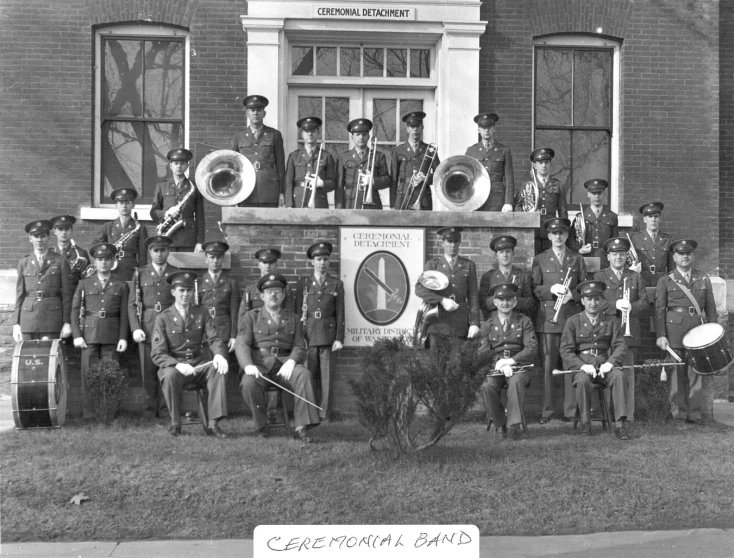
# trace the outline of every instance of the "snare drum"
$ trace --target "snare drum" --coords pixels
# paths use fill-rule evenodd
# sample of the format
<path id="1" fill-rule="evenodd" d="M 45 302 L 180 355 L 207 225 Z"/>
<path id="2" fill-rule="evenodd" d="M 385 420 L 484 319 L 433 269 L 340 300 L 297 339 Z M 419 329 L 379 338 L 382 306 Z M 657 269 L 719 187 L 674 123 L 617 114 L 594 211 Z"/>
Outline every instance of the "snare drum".
<path id="1" fill-rule="evenodd" d="M 49 340 L 24 341 L 16 344 L 13 356 L 11 379 L 12 411 L 16 429 L 61 427 L 66 419 L 67 388 L 65 363 L 59 339 Z"/>
<path id="2" fill-rule="evenodd" d="M 698 374 L 707 375 L 715 374 L 726 368 L 733 360 L 728 339 L 726 338 L 724 328 L 717 323 L 707 323 L 696 327 L 685 334 L 682 342 L 690 359 L 691 365 Z"/>

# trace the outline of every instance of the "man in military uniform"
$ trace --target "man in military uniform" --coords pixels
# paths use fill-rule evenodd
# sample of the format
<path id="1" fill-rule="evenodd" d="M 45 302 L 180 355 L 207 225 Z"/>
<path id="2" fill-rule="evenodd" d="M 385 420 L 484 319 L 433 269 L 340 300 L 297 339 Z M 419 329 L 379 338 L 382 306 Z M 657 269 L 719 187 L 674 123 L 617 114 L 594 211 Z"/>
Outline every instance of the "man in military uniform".
<path id="1" fill-rule="evenodd" d="M 115 277 L 125 281 L 131 281 L 136 267 L 144 267 L 147 263 L 147 251 L 145 242 L 147 238 L 147 230 L 143 223 L 133 218 L 132 213 L 138 193 L 134 188 L 120 188 L 113 191 L 110 196 L 115 203 L 118 214 L 118 218 L 103 225 L 93 243 L 111 243 L 116 244 L 125 238 L 117 252 L 117 267 L 111 272 Z"/>
<path id="2" fill-rule="evenodd" d="M 203 244 L 208 270 L 199 277 L 197 285 L 199 305 L 207 310 L 220 338 L 227 344 L 228 352 L 233 353 L 237 332 L 237 323 L 240 300 L 240 294 L 236 279 L 222 270 L 224 255 L 229 248 L 228 243 L 221 241 L 211 241 Z"/>
<path id="3" fill-rule="evenodd" d="M 634 370 L 631 366 L 636 364 L 638 348 L 642 346 L 640 322 L 640 315 L 650 308 L 647 298 L 645 281 L 640 274 L 625 267 L 630 246 L 628 239 L 621 237 L 608 239 L 603 246 L 610 264 L 609 267 L 596 273 L 593 280 L 604 282 L 606 287 L 603 293 L 605 300 L 601 308 L 602 312 L 608 316 L 621 318 L 620 325 L 623 335 L 627 325 L 623 324 L 623 312 L 629 311 L 629 323 L 630 337 L 623 337 L 628 349 L 623 364 L 629 367 L 622 369 L 626 379 L 627 393 L 627 421 L 634 421 L 635 399 L 635 385 Z M 625 284 L 629 294 L 626 300 L 624 294 Z"/>
<path id="4" fill-rule="evenodd" d="M 174 302 L 174 297 L 166 281 L 168 277 L 181 270 L 167 263 L 172 240 L 165 236 L 151 236 L 145 241 L 149 251 L 150 264 L 139 269 L 138 277 L 134 279 L 128 302 L 128 317 L 134 341 L 138 344 L 141 369 L 146 395 L 145 407 L 146 415 L 153 416 L 159 412 L 159 385 L 156 375 L 156 366 L 151 357 L 151 341 L 157 316 Z M 141 306 L 140 310 L 142 319 L 137 316 L 136 298 L 140 299 Z"/>
<path id="5" fill-rule="evenodd" d="M 560 364 L 559 350 L 563 328 L 567 319 L 581 310 L 578 302 L 579 296 L 574 289 L 580 283 L 586 280 L 586 269 L 583 257 L 567 248 L 566 243 L 569 234 L 570 222 L 567 218 L 553 218 L 545 221 L 544 226 L 551 244 L 551 249 L 534 256 L 532 268 L 532 280 L 534 295 L 540 301 L 535 323 L 536 331 L 539 335 L 544 363 L 544 385 L 541 424 L 549 422 L 554 412 L 554 379 L 551 372 Z M 571 420 L 576 416 L 576 401 L 571 379 L 567 375 L 564 386 L 564 419 Z M 556 303 L 560 297 L 563 301 L 558 314 L 558 319 L 554 321 Z M 564 280 L 567 276 L 569 280 L 568 288 L 564 288 Z"/>
<path id="6" fill-rule="evenodd" d="M 309 261 L 314 267 L 313 275 L 299 279 L 296 288 L 296 308 L 301 308 L 301 320 L 304 324 L 304 334 L 307 345 L 307 367 L 314 377 L 321 379 L 315 383 L 320 389 L 320 418 L 322 422 L 329 418 L 333 410 L 333 399 L 332 380 L 334 373 L 336 356 L 332 354 L 342 349 L 345 331 L 344 290 L 342 281 L 328 272 L 333 246 L 326 241 L 310 245 L 306 252 Z"/>
<path id="7" fill-rule="evenodd" d="M 252 413 L 259 437 L 267 437 L 267 421 L 265 388 L 268 383 L 260 376 L 265 376 L 283 385 L 303 399 L 294 398 L 294 421 L 298 438 L 303 441 L 310 442 L 307 430 L 320 424 L 318 409 L 302 400 L 315 401 L 310 372 L 301 364 L 307 355 L 300 316 L 282 307 L 287 280 L 281 274 L 270 274 L 260 278 L 257 284 L 264 305 L 260 308 L 246 313 L 241 321 L 235 350 L 239 364 L 245 372 L 240 381 L 241 392 Z"/>
<path id="8" fill-rule="evenodd" d="M 664 207 L 663 202 L 653 202 L 642 205 L 638 210 L 642 214 L 645 227 L 642 231 L 632 234 L 631 239 L 639 260 L 640 268 L 634 270 L 640 272 L 649 286 L 656 287 L 660 278 L 676 268 L 673 259 L 673 252 L 669 250 L 672 238 L 669 234 L 660 231 L 661 214 Z"/>
<path id="9" fill-rule="evenodd" d="M 493 238 L 489 246 L 496 254 L 498 267 L 483 274 L 480 280 L 479 291 L 480 308 L 483 320 L 487 320 L 496 308 L 494 304 L 494 297 L 489 294 L 495 285 L 510 283 L 517 285 L 518 289 L 515 295 L 515 302 L 513 309 L 531 318 L 535 307 L 535 301 L 532 291 L 532 280 L 530 274 L 513 265 L 514 250 L 518 242 L 514 237 L 507 235 Z"/>
<path id="10" fill-rule="evenodd" d="M 586 233 L 584 239 L 573 237 L 569 244 L 572 249 L 585 256 L 599 257 L 601 268 L 604 269 L 609 266 L 603 247 L 606 240 L 619 236 L 618 223 L 618 215 L 602 205 L 603 192 L 608 188 L 608 182 L 603 179 L 592 179 L 584 183 L 591 204 L 586 208 L 575 218 L 584 219 Z"/>
<path id="11" fill-rule="evenodd" d="M 478 127 L 478 131 L 482 141 L 469 147 L 464 154 L 477 160 L 487 169 L 491 182 L 491 188 L 489 197 L 485 203 L 478 211 L 494 211 L 513 212 L 514 184 L 514 174 L 511 151 L 508 147 L 495 140 L 496 124 L 499 119 L 498 114 L 484 113 L 474 117 L 474 121 Z"/>
<path id="12" fill-rule="evenodd" d="M 318 144 L 322 119 L 315 117 L 307 117 L 299 120 L 297 124 L 304 144 L 290 154 L 286 166 L 285 189 L 285 201 L 286 207 L 293 207 L 304 208 L 310 205 L 311 196 L 315 193 L 313 204 L 315 208 L 329 209 L 327 193 L 334 191 L 336 184 L 336 164 L 332 155 Z M 315 167 L 318 162 L 319 168 L 316 174 Z"/>
<path id="13" fill-rule="evenodd" d="M 66 258 L 70 267 L 70 278 L 72 287 L 75 291 L 77 285 L 87 268 L 91 260 L 87 251 L 77 245 L 72 240 L 71 236 L 76 218 L 70 215 L 62 215 L 51 218 L 52 228 L 57 240 L 56 245 L 49 248 L 50 252 L 60 255 Z"/>
<path id="14" fill-rule="evenodd" d="M 37 220 L 26 225 L 25 230 L 29 236 L 29 241 L 33 248 L 33 253 L 23 257 L 18 264 L 17 275 L 16 300 L 13 319 L 13 338 L 16 343 L 25 340 L 66 338 L 71 335 L 70 315 L 73 292 L 71 286 L 69 265 L 66 258 L 48 251 L 49 233 L 52 224 L 46 220 Z"/>
<path id="15" fill-rule="evenodd" d="M 278 267 L 278 261 L 282 255 L 281 251 L 275 248 L 264 248 L 256 251 L 253 256 L 258 262 L 259 275 L 258 280 L 264 276 L 275 273 Z M 241 300 L 238 316 L 238 321 L 240 321 L 245 313 L 250 310 L 260 308 L 264 305 L 261 299 L 261 294 L 257 287 L 257 280 L 245 287 L 243 296 Z M 296 313 L 295 296 L 288 285 L 285 286 L 285 300 L 282 307 Z"/>
<path id="16" fill-rule="evenodd" d="M 534 150 L 530 155 L 533 179 L 524 185 L 523 189 L 518 192 L 515 199 L 516 210 L 523 210 L 522 205 L 524 193 L 526 188 L 532 189 L 533 182 L 537 186 L 538 194 L 536 211 L 543 215 L 542 219 L 547 219 L 554 217 L 565 219 L 568 217 L 566 188 L 558 179 L 550 176 L 551 163 L 555 155 L 554 149 L 544 147 Z"/>
<path id="17" fill-rule="evenodd" d="M 128 324 L 128 305 L 129 289 L 127 283 L 111 275 L 111 269 L 116 256 L 116 247 L 112 244 L 103 243 L 93 245 L 90 249 L 96 270 L 95 274 L 80 281 L 73 298 L 71 320 L 74 346 L 81 349 L 82 406 L 83 418 L 93 418 L 94 414 L 92 406 L 91 394 L 88 388 L 86 371 L 94 367 L 100 359 L 117 359 L 118 353 L 123 353 L 127 348 Z"/>
<path id="18" fill-rule="evenodd" d="M 346 127 L 351 136 L 354 148 L 340 154 L 337 163 L 337 172 L 336 207 L 347 209 L 383 209 L 382 203 L 378 191 L 386 188 L 390 188 L 391 180 L 385 156 L 379 150 L 375 153 L 374 164 L 374 170 L 368 165 L 372 149 L 369 144 L 370 134 L 374 124 L 368 119 L 361 118 L 350 121 Z M 364 197 L 371 179 L 372 183 L 372 204 L 364 203 Z"/>
<path id="19" fill-rule="evenodd" d="M 442 238 L 441 242 L 443 254 L 426 262 L 424 266 L 424 271 L 438 270 L 449 278 L 449 284 L 445 289 L 438 291 L 430 290 L 419 282 L 415 286 L 415 294 L 430 305 L 440 304 L 438 317 L 432 321 L 427 330 L 430 344 L 431 337 L 438 334 L 463 338 L 472 338 L 479 334 L 480 316 L 476 269 L 475 262 L 459 255 L 462 227 L 445 227 L 438 230 L 437 234 Z"/>
<path id="20" fill-rule="evenodd" d="M 657 346 L 661 349 L 671 348 L 682 358 L 687 359 L 682 338 L 693 328 L 704 323 L 717 323 L 717 314 L 712 287 L 709 277 L 693 267 L 694 253 L 698 243 L 694 240 L 686 239 L 672 242 L 670 246 L 676 268 L 658 281 L 655 298 L 655 328 L 657 336 Z M 692 368 L 689 362 L 689 367 L 672 367 L 670 399 L 673 417 L 692 423 L 699 422 L 701 413 L 701 378 Z"/>
<path id="21" fill-rule="evenodd" d="M 227 409 L 225 376 L 228 371 L 227 349 L 206 309 L 193 305 L 195 273 L 180 271 L 169 276 L 166 281 L 171 286 L 170 291 L 176 302 L 156 316 L 152 347 L 152 360 L 159 368 L 157 373 L 171 418 L 169 432 L 173 437 L 181 434 L 181 405 L 184 386 L 191 383 L 198 384 L 206 381 L 208 393 L 208 433 L 221 439 L 228 437 L 217 424 L 220 419 L 227 416 Z"/>
<path id="22" fill-rule="evenodd" d="M 419 209 L 424 210 L 431 210 L 433 206 L 432 201 L 431 187 L 433 183 L 433 174 L 440 161 L 434 146 L 430 146 L 434 154 L 427 173 L 422 168 L 425 158 L 427 165 L 432 153 L 425 154 L 429 146 L 421 140 L 424 128 L 423 120 L 426 116 L 425 112 L 418 111 L 409 113 L 403 116 L 402 121 L 406 124 L 407 142 L 397 145 L 392 153 L 391 166 L 391 208 L 396 209 L 412 209 L 421 194 Z M 404 199 L 409 194 L 410 200 Z"/>
<path id="23" fill-rule="evenodd" d="M 185 173 L 189 166 L 189 161 L 193 158 L 193 154 L 187 149 L 172 149 L 167 155 L 173 176 L 171 180 L 164 181 L 157 184 L 150 212 L 152 217 L 159 225 L 156 233 L 171 237 L 173 243 L 170 247 L 170 251 L 188 251 L 201 252 L 205 233 L 205 223 L 203 198 L 193 182 L 187 178 Z M 183 224 L 174 231 L 159 229 L 166 219 L 181 219 Z"/>
<path id="24" fill-rule="evenodd" d="M 509 423 L 513 440 L 520 436 L 518 426 L 522 423 L 522 413 L 525 391 L 530 382 L 530 368 L 522 369 L 514 369 L 518 367 L 532 366 L 537 350 L 537 341 L 531 320 L 526 316 L 512 312 L 517 303 L 518 286 L 513 283 L 495 284 L 490 291 L 496 310 L 487 321 L 482 323 L 480 334 L 482 341 L 482 350 L 492 351 L 493 360 L 492 369 L 501 375 L 487 377 L 481 391 L 485 407 L 497 429 L 501 429 L 503 437 L 507 437 L 507 427 Z M 507 413 L 501 401 L 501 388 L 507 385 Z"/>
<path id="25" fill-rule="evenodd" d="M 608 316 L 601 312 L 605 284 L 600 281 L 587 281 L 576 286 L 576 292 L 580 294 L 585 311 L 569 318 L 564 326 L 560 349 L 565 369 L 570 370 L 580 370 L 572 375 L 581 419 L 581 434 L 591 434 L 590 404 L 594 383 L 603 383 L 610 389 L 616 422 L 615 435 L 622 440 L 629 440 L 625 422 L 629 414 L 627 398 L 627 379 L 620 368 L 624 360 L 626 348 L 620 328 L 619 320 L 613 316 Z"/>
<path id="26" fill-rule="evenodd" d="M 282 134 L 277 129 L 264 125 L 263 121 L 266 114 L 265 108 L 269 103 L 268 99 L 261 95 L 248 95 L 243 101 L 246 111 L 249 126 L 236 132 L 232 140 L 230 148 L 244 155 L 254 166 L 256 173 L 256 182 L 254 190 L 248 198 L 237 205 L 241 207 L 276 207 L 285 205 L 285 158 Z"/>

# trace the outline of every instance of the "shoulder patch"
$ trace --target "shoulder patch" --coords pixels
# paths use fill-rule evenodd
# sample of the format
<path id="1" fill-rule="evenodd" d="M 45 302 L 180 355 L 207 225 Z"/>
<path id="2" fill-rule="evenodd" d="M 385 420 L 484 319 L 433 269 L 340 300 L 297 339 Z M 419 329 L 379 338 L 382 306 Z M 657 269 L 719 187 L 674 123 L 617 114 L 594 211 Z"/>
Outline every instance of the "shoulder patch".
<path id="1" fill-rule="evenodd" d="M 159 332 L 157 330 L 156 332 L 153 339 L 153 343 L 160 343 L 162 339 Z"/>

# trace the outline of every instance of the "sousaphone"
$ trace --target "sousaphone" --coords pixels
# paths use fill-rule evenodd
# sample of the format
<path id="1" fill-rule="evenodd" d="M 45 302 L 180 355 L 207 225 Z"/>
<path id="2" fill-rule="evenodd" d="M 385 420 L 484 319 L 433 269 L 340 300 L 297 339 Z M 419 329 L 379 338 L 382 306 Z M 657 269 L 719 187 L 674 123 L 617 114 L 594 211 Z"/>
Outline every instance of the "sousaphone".
<path id="1" fill-rule="evenodd" d="M 489 198 L 491 187 L 491 182 L 488 172 L 480 162 L 470 156 L 459 155 L 448 158 L 437 166 L 434 176 L 434 186 L 437 198 L 450 211 L 470 212 L 479 209 Z"/>
<path id="2" fill-rule="evenodd" d="M 231 150 L 223 149 L 208 154 L 198 164 L 195 175 L 195 181 L 198 189 L 205 198 L 218 205 L 236 205 L 249 197 L 254 190 L 256 179 L 255 170 L 252 164 L 244 155 Z"/>

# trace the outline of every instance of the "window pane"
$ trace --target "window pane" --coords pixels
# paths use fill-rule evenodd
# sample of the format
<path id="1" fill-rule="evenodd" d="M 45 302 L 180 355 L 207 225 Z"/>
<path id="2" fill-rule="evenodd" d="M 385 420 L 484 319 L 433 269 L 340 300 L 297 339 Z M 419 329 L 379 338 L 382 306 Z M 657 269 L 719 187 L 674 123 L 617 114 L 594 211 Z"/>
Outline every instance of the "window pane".
<path id="1" fill-rule="evenodd" d="M 157 123 L 146 125 L 145 130 L 147 135 L 145 139 L 145 148 L 143 158 L 143 195 L 144 199 L 152 201 L 156 183 L 165 180 L 169 172 L 169 167 L 166 155 L 172 149 L 183 147 L 183 126 L 179 124 Z"/>
<path id="2" fill-rule="evenodd" d="M 419 99 L 415 100 L 409 99 L 400 99 L 400 111 L 401 119 L 406 114 L 417 111 L 423 111 L 423 100 Z M 406 126 L 401 123 L 399 137 L 399 142 L 401 143 L 407 141 L 407 133 Z"/>
<path id="3" fill-rule="evenodd" d="M 611 126 L 611 53 L 607 51 L 575 51 L 574 87 L 574 126 Z"/>
<path id="4" fill-rule="evenodd" d="M 142 193 L 142 179 L 141 166 L 143 147 L 142 132 L 144 125 L 138 122 L 108 122 L 103 125 L 102 136 L 102 167 L 103 191 L 102 196 L 104 201 L 109 200 L 109 193 L 118 188 L 133 188 Z"/>
<path id="5" fill-rule="evenodd" d="M 430 50 L 426 49 L 410 49 L 410 77 L 413 78 L 415 77 L 426 78 L 430 77 Z"/>
<path id="6" fill-rule="evenodd" d="M 145 46 L 145 116 L 151 118 L 182 118 L 183 110 L 183 88 L 184 84 L 183 73 L 183 42 L 165 41 L 146 41 Z"/>
<path id="7" fill-rule="evenodd" d="M 584 182 L 591 179 L 598 178 L 609 180 L 610 176 L 610 152 L 609 133 L 602 131 L 573 131 L 572 136 L 572 151 L 573 181 L 570 196 L 570 202 L 574 204 L 589 202 L 587 192 L 583 186 Z M 604 203 L 609 204 L 609 192 L 607 189 L 604 194 Z"/>
<path id="8" fill-rule="evenodd" d="M 316 75 L 323 76 L 337 76 L 336 67 L 336 47 L 318 47 L 316 51 L 317 66 L 316 69 Z"/>
<path id="9" fill-rule="evenodd" d="M 364 76 L 373 77 L 383 77 L 384 59 L 384 48 L 364 48 Z"/>
<path id="10" fill-rule="evenodd" d="M 309 76 L 313 75 L 313 47 L 292 47 L 292 75 L 296 75 Z"/>
<path id="11" fill-rule="evenodd" d="M 323 117 L 322 112 L 322 97 L 306 97 L 298 96 L 298 112 L 297 121 L 304 117 L 315 116 L 321 118 Z"/>
<path id="12" fill-rule="evenodd" d="M 349 143 L 326 143 L 326 151 L 332 154 L 336 162 L 340 154 L 344 152 L 349 150 Z"/>
<path id="13" fill-rule="evenodd" d="M 103 85 L 104 115 L 109 116 L 123 116 L 142 117 L 142 54 L 143 42 L 131 40 L 106 40 L 104 56 L 104 81 Z"/>
<path id="14" fill-rule="evenodd" d="M 325 100 L 324 138 L 327 140 L 335 140 L 348 141 L 348 133 L 346 127 L 349 121 L 349 98 L 331 97 L 327 97 Z"/>
<path id="15" fill-rule="evenodd" d="M 550 49 L 537 49 L 536 64 L 536 90 L 535 94 L 536 112 L 536 125 L 571 125 L 571 100 L 572 50 L 565 51 Z"/>
<path id="16" fill-rule="evenodd" d="M 340 76 L 360 76 L 360 48 L 350 48 L 340 47 Z"/>
<path id="17" fill-rule="evenodd" d="M 387 77 L 407 77 L 407 49 L 387 49 Z"/>
<path id="18" fill-rule="evenodd" d="M 378 141 L 396 142 L 396 119 L 397 99 L 375 99 L 373 102 L 373 114 L 374 134 Z"/>
<path id="19" fill-rule="evenodd" d="M 571 133 L 567 130 L 536 130 L 534 149 L 545 147 L 551 147 L 555 152 L 550 171 L 550 175 L 565 184 L 570 176 L 570 166 L 569 155 L 571 152 Z M 528 174 L 523 176 L 517 177 L 517 180 L 522 181 L 530 179 L 530 172 L 528 167 Z"/>

